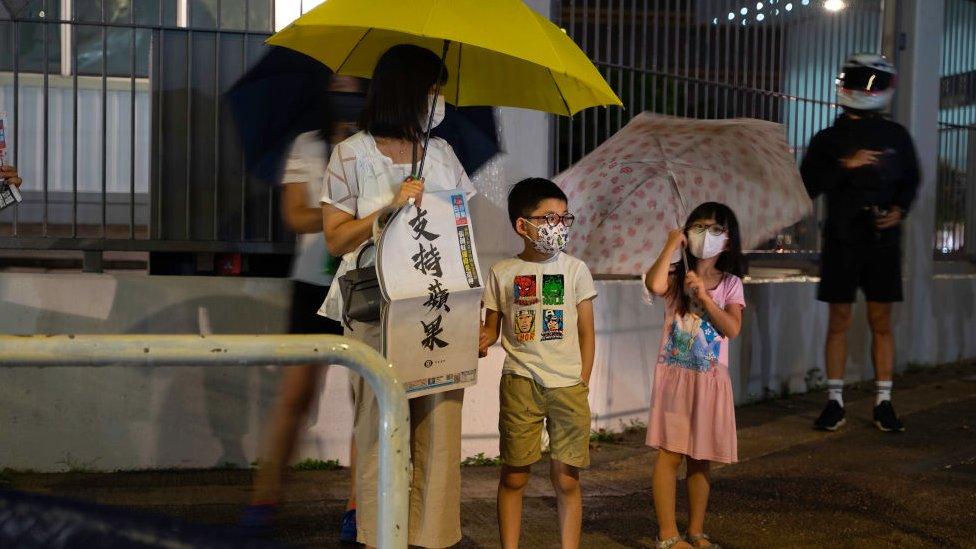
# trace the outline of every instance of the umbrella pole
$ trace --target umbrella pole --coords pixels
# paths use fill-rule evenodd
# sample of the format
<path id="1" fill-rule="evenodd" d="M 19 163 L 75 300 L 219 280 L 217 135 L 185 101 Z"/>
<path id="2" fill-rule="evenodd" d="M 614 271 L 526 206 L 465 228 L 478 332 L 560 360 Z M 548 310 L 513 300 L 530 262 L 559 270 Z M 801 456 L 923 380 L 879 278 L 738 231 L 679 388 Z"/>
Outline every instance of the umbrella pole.
<path id="1" fill-rule="evenodd" d="M 687 207 L 685 204 L 677 185 L 673 172 L 669 169 L 668 171 L 669 175 L 668 179 L 671 184 L 674 193 L 686 217 L 687 215 Z M 689 272 L 689 266 L 687 256 L 687 249 L 683 245 L 681 252 L 683 263 L 685 268 L 685 272 Z M 678 228 L 683 227 L 683 224 L 676 214 L 676 224 Z"/>
<path id="2" fill-rule="evenodd" d="M 423 144 L 423 151 L 417 171 L 413 176 L 417 179 L 421 179 L 427 154 L 428 144 L 430 139 L 436 103 L 440 90 L 440 76 L 435 83 L 435 92 L 429 109 L 427 126 L 424 137 Z M 441 71 L 446 70 L 446 57 L 450 44 L 450 40 L 444 40 L 443 48 L 441 58 Z"/>

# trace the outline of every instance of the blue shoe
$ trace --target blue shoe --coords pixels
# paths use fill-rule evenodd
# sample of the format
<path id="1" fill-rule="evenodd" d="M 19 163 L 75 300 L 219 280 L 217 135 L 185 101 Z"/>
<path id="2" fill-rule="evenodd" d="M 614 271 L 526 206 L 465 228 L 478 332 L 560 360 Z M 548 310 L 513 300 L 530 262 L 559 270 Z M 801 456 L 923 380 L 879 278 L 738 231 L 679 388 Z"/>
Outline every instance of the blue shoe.
<path id="1" fill-rule="evenodd" d="M 340 542 L 347 543 L 356 543 L 357 539 L 356 509 L 350 509 L 345 512 L 342 518 L 339 538 Z"/>
<path id="2" fill-rule="evenodd" d="M 272 521 L 276 510 L 276 505 L 272 504 L 252 504 L 245 508 L 242 514 L 238 524 L 241 530 L 248 535 L 254 537 L 266 537 L 270 534 Z"/>

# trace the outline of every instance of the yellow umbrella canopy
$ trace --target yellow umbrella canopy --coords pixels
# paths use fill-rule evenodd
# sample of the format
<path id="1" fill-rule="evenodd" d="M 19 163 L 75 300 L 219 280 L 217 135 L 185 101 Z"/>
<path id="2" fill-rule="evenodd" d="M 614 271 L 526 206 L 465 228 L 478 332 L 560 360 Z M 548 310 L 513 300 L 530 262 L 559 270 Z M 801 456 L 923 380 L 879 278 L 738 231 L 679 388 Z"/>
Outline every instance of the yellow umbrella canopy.
<path id="1" fill-rule="evenodd" d="M 327 0 L 269 39 L 267 43 L 300 51 L 322 62 L 338 74 L 370 78 L 379 56 L 396 44 L 415 44 L 442 55 L 446 40 L 449 48 L 445 60 L 450 79 L 442 91 L 447 101 L 458 106 L 482 105 L 520 107 L 569 116 L 591 106 L 623 104 L 584 53 L 562 30 L 518 0 Z"/>

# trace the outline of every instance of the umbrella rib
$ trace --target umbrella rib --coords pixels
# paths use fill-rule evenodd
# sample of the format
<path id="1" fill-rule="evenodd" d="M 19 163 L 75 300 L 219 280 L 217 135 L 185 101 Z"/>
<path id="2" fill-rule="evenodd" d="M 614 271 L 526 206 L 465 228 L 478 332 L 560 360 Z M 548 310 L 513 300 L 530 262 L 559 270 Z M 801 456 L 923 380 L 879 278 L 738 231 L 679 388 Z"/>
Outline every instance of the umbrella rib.
<path id="1" fill-rule="evenodd" d="M 563 93 L 559 85 L 551 68 L 546 68 L 549 74 L 554 86 L 557 90 L 564 105 L 566 109 L 566 116 L 574 116 Z"/>
<path id="2" fill-rule="evenodd" d="M 463 48 L 464 44 L 458 41 L 458 59 L 456 71 L 455 76 L 456 87 L 455 94 L 455 106 L 460 107 L 460 100 L 461 78 L 461 60 L 463 53 Z"/>
<path id="3" fill-rule="evenodd" d="M 352 55 L 354 51 L 358 48 L 369 34 L 372 31 L 373 27 L 369 27 L 366 31 L 360 38 L 355 45 L 349 51 L 349 52 L 337 69 L 335 71 L 336 74 L 340 74 L 346 63 Z"/>

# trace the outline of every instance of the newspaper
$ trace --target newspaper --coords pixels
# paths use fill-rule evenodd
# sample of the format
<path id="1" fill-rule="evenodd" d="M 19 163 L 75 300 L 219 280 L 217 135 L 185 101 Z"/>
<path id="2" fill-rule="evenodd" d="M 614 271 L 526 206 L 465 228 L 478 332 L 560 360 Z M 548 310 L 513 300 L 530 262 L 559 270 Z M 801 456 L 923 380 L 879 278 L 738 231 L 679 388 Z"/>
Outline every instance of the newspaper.
<path id="1" fill-rule="evenodd" d="M 384 329 L 384 352 L 404 383 L 409 398 L 470 386 L 477 382 L 478 342 L 483 279 L 478 262 L 467 200 L 462 190 L 425 192 L 421 206 L 408 205 L 393 213 L 377 241 L 377 272 L 384 299 L 387 303 L 382 321 Z"/>

